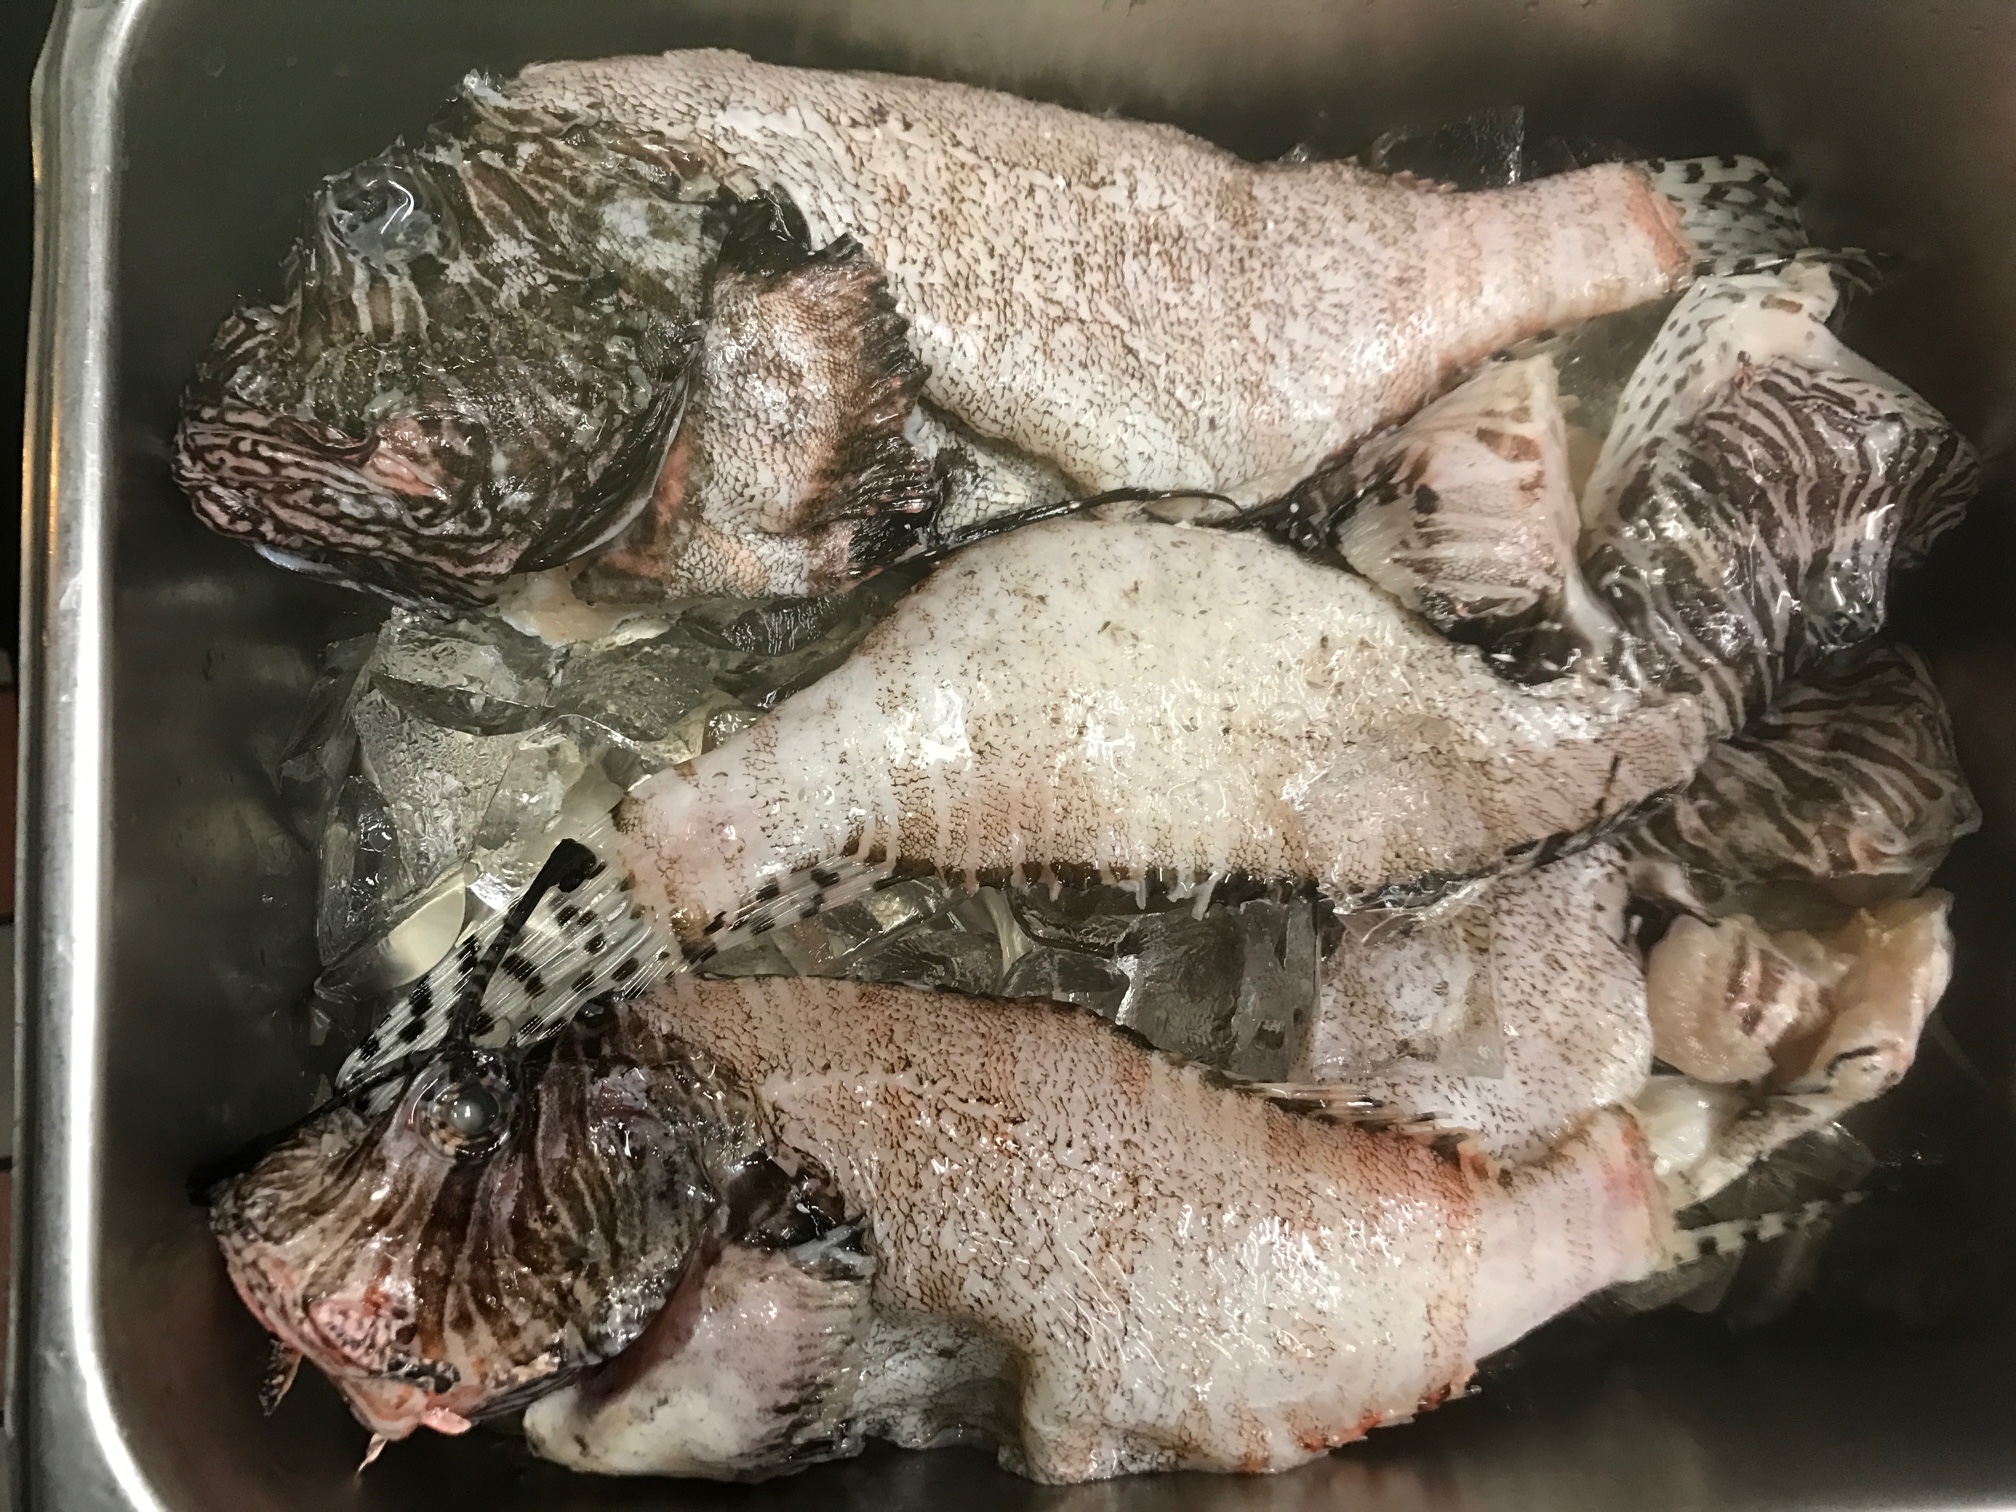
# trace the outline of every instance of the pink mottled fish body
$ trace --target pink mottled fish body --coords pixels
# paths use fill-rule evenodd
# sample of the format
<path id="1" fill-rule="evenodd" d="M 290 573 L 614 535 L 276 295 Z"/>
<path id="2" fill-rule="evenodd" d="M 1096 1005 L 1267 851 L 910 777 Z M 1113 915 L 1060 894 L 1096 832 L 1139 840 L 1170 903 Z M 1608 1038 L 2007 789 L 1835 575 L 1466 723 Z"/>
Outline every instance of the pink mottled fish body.
<path id="1" fill-rule="evenodd" d="M 1699 255 L 1674 206 L 1635 165 L 1602 165 L 1504 190 L 1454 194 L 1345 163 L 1253 164 L 1169 126 L 1093 116 L 978 88 L 923 79 L 774 67 L 726 51 L 534 65 L 502 89 L 505 100 L 668 139 L 792 197 L 819 243 L 851 233 L 881 265 L 929 375 L 926 396 L 976 430 L 1057 465 L 1080 488 L 1228 489 L 1259 479 L 1294 480 L 1324 456 L 1416 408 L 1472 363 L 1534 332 L 1654 299 L 1686 281 Z"/>
<path id="2" fill-rule="evenodd" d="M 1601 1113 L 1535 1163 L 1496 1174 L 1403 1136 L 1298 1115 L 1154 1053 L 1075 1011 L 1020 1009 L 912 989 L 805 980 L 676 980 L 635 1010 L 631 1036 L 659 1033 L 708 1057 L 748 1087 L 768 1144 L 815 1160 L 869 1225 L 878 1318 L 931 1320 L 1005 1343 L 1017 1382 L 1005 1421 L 983 1424 L 1013 1466 L 1044 1481 L 1077 1481 L 1157 1468 L 1284 1469 L 1442 1401 L 1465 1386 L 1474 1363 L 1598 1288 L 1647 1273 L 1660 1262 L 1669 1220 L 1645 1148 L 1629 1115 Z M 866 1363 L 861 1396 L 884 1404 L 871 1432 L 899 1430 L 904 1397 L 897 1358 Z"/>

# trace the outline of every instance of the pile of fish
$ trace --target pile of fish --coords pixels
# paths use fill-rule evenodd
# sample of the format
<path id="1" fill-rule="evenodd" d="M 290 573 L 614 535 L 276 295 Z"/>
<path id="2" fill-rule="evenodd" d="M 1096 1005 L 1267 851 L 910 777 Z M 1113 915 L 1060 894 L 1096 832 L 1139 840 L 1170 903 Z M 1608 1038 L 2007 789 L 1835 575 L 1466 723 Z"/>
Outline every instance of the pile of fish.
<path id="1" fill-rule="evenodd" d="M 189 386 L 175 466 L 201 520 L 280 563 L 370 589 L 396 605 L 376 633 L 337 643 L 280 780 L 322 868 L 320 1026 L 345 1052 L 323 1103 L 198 1182 L 237 1292 L 275 1341 L 269 1407 L 305 1357 L 336 1383 L 372 1440 L 508 1425 L 538 1454 L 584 1470 L 755 1479 L 891 1441 L 983 1444 L 1035 1479 L 1289 1467 L 1463 1393 L 1478 1362 L 1577 1303 L 1669 1301 L 1744 1247 L 1824 1228 L 1851 1191 L 1730 1216 L 1727 1195 L 1902 1077 L 1952 969 L 1940 860 L 1979 820 L 1927 665 L 1883 636 L 1890 588 L 1959 517 L 1978 483 L 1973 450 L 1926 402 L 1842 344 L 1829 325 L 1868 261 L 1811 248 L 1785 189 L 1753 159 L 1589 163 L 1529 179 L 1518 142 L 1480 188 L 1338 162 L 1247 163 L 1177 131 L 925 80 L 779 69 L 725 53 L 672 53 L 472 78 L 440 123 L 320 187 L 281 302 L 231 315 Z"/>

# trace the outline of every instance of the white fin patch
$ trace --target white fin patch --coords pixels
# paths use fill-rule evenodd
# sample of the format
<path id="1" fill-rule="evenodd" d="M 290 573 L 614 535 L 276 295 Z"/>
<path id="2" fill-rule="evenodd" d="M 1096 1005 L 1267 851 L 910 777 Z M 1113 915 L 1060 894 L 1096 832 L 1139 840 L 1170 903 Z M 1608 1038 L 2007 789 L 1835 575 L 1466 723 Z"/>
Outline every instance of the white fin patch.
<path id="1" fill-rule="evenodd" d="M 1617 402 L 1615 418 L 1584 489 L 1581 516 L 1590 524 L 1607 514 L 1653 440 L 1680 432 L 1707 404 L 1725 392 L 1745 365 L 1757 368 L 1778 357 L 1793 357 L 1814 368 L 1832 366 L 1843 349 L 1825 325 L 1839 298 L 1830 264 L 1818 257 L 1798 259 L 1774 271 L 1703 278 L 1681 297 L 1629 378 Z"/>

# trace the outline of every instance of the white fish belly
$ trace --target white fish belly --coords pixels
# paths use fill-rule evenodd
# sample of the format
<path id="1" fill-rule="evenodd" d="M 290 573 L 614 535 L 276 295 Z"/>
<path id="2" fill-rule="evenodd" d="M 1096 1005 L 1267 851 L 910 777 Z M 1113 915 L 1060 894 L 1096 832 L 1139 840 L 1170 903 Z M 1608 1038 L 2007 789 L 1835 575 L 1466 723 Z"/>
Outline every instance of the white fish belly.
<path id="1" fill-rule="evenodd" d="M 1061 875 L 1310 878 L 1346 904 L 1378 889 L 1490 871 L 1523 846 L 1582 831 L 1691 776 L 1710 736 L 1690 701 L 1637 702 L 1566 679 L 1534 690 L 1497 680 L 1474 651 L 1447 643 L 1370 585 L 1259 538 L 1163 526 L 1066 521 L 1024 530 L 956 556 L 903 602 L 841 668 L 684 772 L 667 771 L 638 789 L 622 812 L 625 858 L 643 890 L 689 940 L 776 877 L 847 855 L 896 861 L 957 877 L 1039 881 Z"/>

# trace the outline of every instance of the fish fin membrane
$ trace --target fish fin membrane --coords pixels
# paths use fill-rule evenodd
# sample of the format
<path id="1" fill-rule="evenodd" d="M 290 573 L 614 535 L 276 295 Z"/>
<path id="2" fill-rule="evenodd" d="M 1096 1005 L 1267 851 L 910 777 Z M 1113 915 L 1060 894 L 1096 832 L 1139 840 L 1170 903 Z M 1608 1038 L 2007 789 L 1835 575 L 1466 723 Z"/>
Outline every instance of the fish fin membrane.
<path id="1" fill-rule="evenodd" d="M 1809 244 L 1792 194 L 1766 163 L 1751 157 L 1730 155 L 1674 160 L 1655 160 L 1646 166 L 1655 187 L 1677 207 L 1683 228 L 1697 251 L 1696 274 L 1728 274 L 1763 270 L 1781 264 Z"/>
<path id="2" fill-rule="evenodd" d="M 1979 485 L 1979 462 L 1970 444 L 1922 398 L 1840 343 L 1826 325 L 1838 296 L 1833 269 L 1825 259 L 1798 257 L 1774 272 L 1703 279 L 1681 297 L 1620 397 L 1615 423 L 1584 491 L 1584 570 L 1591 587 L 1625 631 L 1625 680 L 1702 697 L 1726 731 L 1742 727 L 1782 683 L 1811 662 L 1874 635 L 1884 620 L 1891 568 L 1914 560 L 1959 517 Z"/>
<path id="3" fill-rule="evenodd" d="M 786 195 L 774 190 L 730 209 L 709 305 L 755 313 L 758 329 L 734 331 L 733 340 L 793 348 L 782 355 L 805 369 L 805 390 L 814 405 L 828 411 L 817 441 L 824 454 L 808 461 L 812 479 L 798 497 L 779 508 L 766 508 L 759 527 L 774 534 L 804 534 L 837 522 L 928 512 L 938 500 L 934 468 L 905 437 L 907 422 L 920 397 L 927 370 L 910 345 L 908 321 L 898 312 L 883 270 L 855 238 L 845 234 L 817 250 L 810 245 L 803 217 Z M 748 300 L 729 300 L 729 291 L 741 281 L 753 284 Z"/>
<path id="4" fill-rule="evenodd" d="M 472 1041 L 482 1047 L 524 1050 L 556 1034 L 586 1008 L 610 1006 L 645 990 L 680 961 L 675 939 L 632 894 L 630 879 L 619 866 L 613 825 L 601 823 L 574 837 L 594 852 L 599 865 L 570 891 L 553 890 L 541 899 L 485 990 Z M 503 916 L 495 914 L 463 932 L 442 960 L 392 1001 L 340 1069 L 334 1085 L 339 1095 L 368 1083 L 399 1062 L 434 1049 L 444 1042 L 459 990 L 499 931 Z"/>
<path id="5" fill-rule="evenodd" d="M 1738 1254 L 1751 1246 L 1807 1230 L 1831 1220 L 1843 1210 L 1863 1200 L 1867 1194 L 1853 1190 L 1835 1197 L 1817 1199 L 1789 1208 L 1757 1216 L 1722 1221 L 1675 1229 L 1666 1240 L 1660 1270 L 1672 1269 L 1711 1258 Z"/>
<path id="6" fill-rule="evenodd" d="M 701 942 L 687 951 L 687 965 L 701 970 L 718 956 L 751 943 L 773 931 L 855 901 L 899 880 L 894 862 L 870 862 L 854 857 L 841 857 L 776 880 L 732 915 L 724 915 L 708 925 Z"/>
<path id="7" fill-rule="evenodd" d="M 1583 516 L 1593 524 L 1605 514 L 1654 442 L 1677 435 L 1723 394 L 1746 368 L 1760 366 L 1781 355 L 1831 349 L 1825 328 L 1838 303 L 1838 290 L 1830 265 L 1818 257 L 1802 257 L 1779 269 L 1702 278 L 1685 292 L 1655 333 L 1652 343 L 1630 373 L 1616 403 L 1614 418 L 1583 491 Z"/>
<path id="8" fill-rule="evenodd" d="M 1265 510 L 1261 522 L 1271 535 L 1319 558 L 1338 557 L 1454 641 L 1483 647 L 1487 663 L 1502 676 L 1529 684 L 1558 677 L 1615 635 L 1581 578 L 1577 557 L 1580 517 L 1571 477 L 1563 412 L 1553 358 L 1545 353 L 1490 364 L 1400 425 L 1333 459 Z"/>
<path id="9" fill-rule="evenodd" d="M 1983 817 L 1960 766 L 1951 721 L 1929 669 L 1916 652 L 1897 646 L 1864 646 L 1836 655 L 1786 687 L 1761 718 L 1735 737 L 1714 747 L 1685 790 L 1621 837 L 1637 894 L 1701 916 L 1758 912 L 1755 894 L 1770 889 L 1820 889 L 1865 899 L 1872 890 L 1903 896 L 1921 889 L 1956 840 L 1978 828 Z"/>

